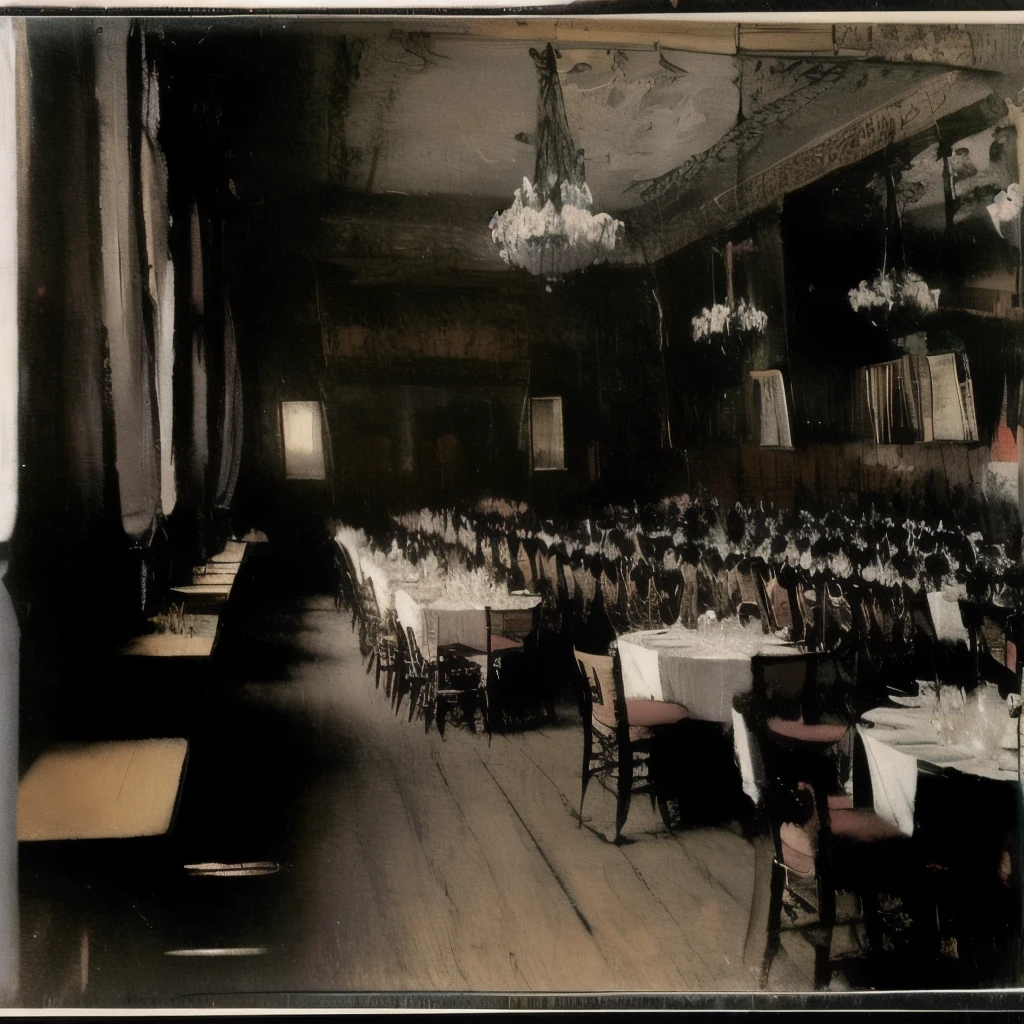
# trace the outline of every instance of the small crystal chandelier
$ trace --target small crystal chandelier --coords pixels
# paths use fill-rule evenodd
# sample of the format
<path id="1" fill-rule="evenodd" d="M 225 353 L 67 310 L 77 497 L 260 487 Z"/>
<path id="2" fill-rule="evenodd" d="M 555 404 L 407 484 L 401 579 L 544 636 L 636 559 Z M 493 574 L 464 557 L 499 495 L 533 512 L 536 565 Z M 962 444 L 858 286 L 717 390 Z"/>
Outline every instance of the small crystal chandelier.
<path id="1" fill-rule="evenodd" d="M 606 213 L 592 214 L 593 199 L 585 178 L 583 149 L 575 149 L 566 117 L 553 46 L 549 43 L 543 54 L 530 50 L 540 76 L 537 152 L 534 184 L 525 178 L 510 207 L 492 217 L 489 227 L 502 259 L 507 263 L 551 280 L 600 262 L 612 251 L 624 224 Z"/>

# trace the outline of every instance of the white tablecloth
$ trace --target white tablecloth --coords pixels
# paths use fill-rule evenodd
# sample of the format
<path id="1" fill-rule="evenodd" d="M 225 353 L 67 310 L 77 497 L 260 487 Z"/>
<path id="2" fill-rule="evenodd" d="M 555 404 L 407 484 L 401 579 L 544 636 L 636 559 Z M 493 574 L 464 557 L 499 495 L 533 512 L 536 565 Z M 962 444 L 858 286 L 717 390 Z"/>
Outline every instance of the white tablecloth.
<path id="1" fill-rule="evenodd" d="M 861 728 L 861 735 L 926 765 L 938 768 L 953 768 L 958 771 L 1000 781 L 1017 781 L 1018 768 L 1015 721 L 1007 716 L 1007 726 L 1001 746 L 996 750 L 979 752 L 962 742 L 943 744 L 932 721 L 933 713 L 931 707 L 904 707 L 900 708 L 879 708 L 862 714 L 862 720 L 872 724 L 870 729 Z"/>
<path id="2" fill-rule="evenodd" d="M 873 802 L 876 814 L 908 836 L 913 835 L 918 768 L 917 759 L 913 756 L 872 737 L 874 730 L 858 725 L 857 729 L 863 743 L 871 782 Z"/>
<path id="3" fill-rule="evenodd" d="M 862 720 L 870 726 L 858 725 L 858 733 L 863 741 L 870 775 L 874 808 L 878 815 L 896 826 L 906 835 L 912 835 L 918 771 L 921 765 L 942 769 L 947 768 L 999 781 L 1017 782 L 1019 769 L 1016 739 L 1016 724 L 1007 714 L 1007 727 L 1001 749 L 979 752 L 962 743 L 943 744 L 932 721 L 933 709 L 928 706 L 874 709 L 862 715 Z"/>
<path id="4" fill-rule="evenodd" d="M 969 644 L 969 635 L 962 618 L 958 602 L 953 596 L 948 596 L 941 592 L 931 592 L 926 595 L 932 620 L 938 639 L 947 642 Z"/>
<path id="5" fill-rule="evenodd" d="M 629 699 L 651 699 L 684 705 L 693 718 L 731 725 L 733 697 L 750 689 L 752 682 L 751 663 L 754 656 L 792 653 L 796 647 L 772 635 L 763 633 L 759 625 L 750 629 L 730 620 L 711 627 L 705 638 L 695 630 L 676 627 L 670 629 L 630 633 L 617 639 L 625 697 Z"/>
<path id="6" fill-rule="evenodd" d="M 395 609 L 400 625 L 404 628 L 412 628 L 421 652 L 430 660 L 436 659 L 439 646 L 459 643 L 483 651 L 487 650 L 487 616 L 485 607 L 463 608 L 444 607 L 444 598 L 427 588 L 416 590 L 397 590 L 394 597 Z M 508 595 L 501 600 L 501 610 L 526 610 L 535 608 L 542 599 L 535 595 L 526 596 Z"/>
<path id="7" fill-rule="evenodd" d="M 734 747 L 740 771 L 743 791 L 755 805 L 760 804 L 761 794 L 766 782 L 765 769 L 757 745 L 750 734 L 742 714 L 732 708 L 732 719 Z"/>

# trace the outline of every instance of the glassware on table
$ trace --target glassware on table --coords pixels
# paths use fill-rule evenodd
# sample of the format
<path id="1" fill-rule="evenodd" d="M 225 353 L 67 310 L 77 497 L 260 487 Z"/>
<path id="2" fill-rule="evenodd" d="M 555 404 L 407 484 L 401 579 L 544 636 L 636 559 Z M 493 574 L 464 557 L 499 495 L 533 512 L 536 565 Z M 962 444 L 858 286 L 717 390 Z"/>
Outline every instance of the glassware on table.
<path id="1" fill-rule="evenodd" d="M 987 683 L 982 696 L 984 710 L 983 725 L 983 734 L 986 751 L 992 756 L 996 756 L 1003 743 L 1008 715 L 1006 702 L 999 696 L 998 685 Z"/>
<path id="2" fill-rule="evenodd" d="M 983 687 L 977 687 L 965 700 L 964 714 L 965 720 L 965 737 L 967 745 L 977 756 L 984 756 L 988 748 L 988 730 L 987 726 L 991 718 L 986 703 Z"/>
<path id="3" fill-rule="evenodd" d="M 940 714 L 943 725 L 943 733 L 942 742 L 946 745 L 951 745 L 963 742 L 966 738 L 966 725 L 964 691 L 959 687 L 955 686 L 939 686 L 939 698 Z"/>
<path id="4" fill-rule="evenodd" d="M 1009 716 L 1007 702 L 999 696 L 998 687 L 991 683 L 983 683 L 974 689 L 967 701 L 966 707 L 969 742 L 972 750 L 982 758 L 989 759 L 997 757 L 1007 733 L 1007 728 L 1012 722 Z"/>
<path id="5" fill-rule="evenodd" d="M 931 709 L 937 704 L 938 698 L 938 693 L 937 682 L 930 680 L 922 680 L 917 683 L 918 689 L 918 695 L 922 707 Z"/>
<path id="6" fill-rule="evenodd" d="M 930 722 L 936 732 L 938 740 L 941 744 L 947 744 L 947 714 L 940 701 L 937 698 L 931 707 Z"/>
<path id="7" fill-rule="evenodd" d="M 698 616 L 698 634 L 701 640 L 707 641 L 711 635 L 717 620 L 717 617 L 714 611 L 707 611 Z"/>
<path id="8" fill-rule="evenodd" d="M 955 710 L 953 694 L 953 687 L 939 685 L 936 689 L 936 698 L 932 708 L 930 720 L 938 735 L 939 742 L 943 745 L 949 745 L 954 741 L 953 737 L 956 730 Z"/>

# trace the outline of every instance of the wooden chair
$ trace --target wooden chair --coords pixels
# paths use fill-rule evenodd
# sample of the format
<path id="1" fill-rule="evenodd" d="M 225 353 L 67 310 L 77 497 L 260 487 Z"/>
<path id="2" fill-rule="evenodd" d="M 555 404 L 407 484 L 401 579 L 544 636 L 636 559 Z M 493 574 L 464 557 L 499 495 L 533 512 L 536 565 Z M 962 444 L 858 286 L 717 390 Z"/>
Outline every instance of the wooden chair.
<path id="1" fill-rule="evenodd" d="M 370 664 L 376 663 L 376 676 L 375 687 L 379 690 L 382 676 L 384 680 L 384 691 L 386 696 L 391 697 L 397 667 L 398 655 L 398 636 L 401 627 L 393 610 L 389 610 L 382 618 L 382 626 L 377 635 L 374 650 L 371 655 Z"/>
<path id="2" fill-rule="evenodd" d="M 697 591 L 698 613 L 713 611 L 719 619 L 724 619 L 733 613 L 734 608 L 729 591 L 729 574 L 721 557 L 715 551 L 702 556 L 697 566 Z"/>
<path id="3" fill-rule="evenodd" d="M 787 631 L 793 640 L 800 640 L 802 635 L 802 626 L 796 606 L 796 593 L 790 581 L 784 582 L 773 566 L 762 559 L 752 559 L 751 564 L 751 572 L 755 588 L 755 595 L 766 631 L 776 633 Z"/>
<path id="4" fill-rule="evenodd" d="M 527 643 L 536 626 L 536 609 L 495 609 L 488 606 L 485 610 L 486 620 L 486 650 L 480 653 L 486 654 L 486 666 L 483 683 L 488 692 L 486 730 L 489 737 L 493 730 L 492 713 L 495 693 L 500 706 L 502 674 L 510 659 L 524 657 Z"/>
<path id="5" fill-rule="evenodd" d="M 731 574 L 734 574 L 734 596 L 736 613 L 742 624 L 755 620 L 760 622 L 764 631 L 768 633 L 770 622 L 765 600 L 762 594 L 762 584 L 754 566 L 749 559 L 742 559 L 733 568 Z"/>
<path id="6" fill-rule="evenodd" d="M 797 609 L 802 625 L 801 641 L 808 650 L 819 650 L 822 645 L 822 593 L 823 587 L 806 572 L 798 569 L 794 585 Z"/>
<path id="7" fill-rule="evenodd" d="M 667 827 L 673 827 L 665 795 L 657 790 L 657 779 L 651 777 L 651 763 L 655 742 L 670 728 L 688 717 L 687 708 L 662 701 L 626 701 L 615 657 L 583 653 L 573 649 L 580 674 L 580 708 L 584 733 L 579 826 L 583 824 L 583 806 L 589 782 L 594 777 L 615 778 L 617 800 L 616 811 L 615 842 L 619 839 L 626 822 L 633 793 L 649 794 L 653 807 L 656 803 Z"/>
<path id="8" fill-rule="evenodd" d="M 902 891 L 909 896 L 915 909 L 912 919 L 920 934 L 920 952 L 926 956 L 935 937 L 929 926 L 929 910 L 934 920 L 934 909 L 922 901 L 923 863 L 918 863 L 915 844 L 867 806 L 856 806 L 840 782 L 853 751 L 851 723 L 827 720 L 810 712 L 819 672 L 833 659 L 822 653 L 753 659 L 753 692 L 738 697 L 733 705 L 743 720 L 764 776 L 758 811 L 762 835 L 770 836 L 770 860 L 757 840 L 762 855 L 755 861 L 755 892 L 744 957 L 760 960 L 761 984 L 765 984 L 780 943 L 785 898 L 812 917 L 802 924 L 815 947 L 815 988 L 827 988 L 832 972 L 831 950 L 838 890 L 851 891 L 860 899 L 869 942 L 874 951 L 881 949 L 880 893 Z M 854 793 L 865 792 L 860 780 L 855 780 Z"/>
<path id="9" fill-rule="evenodd" d="M 372 579 L 368 576 L 357 588 L 359 612 L 359 638 L 361 655 L 367 659 L 366 675 L 370 672 L 374 664 L 384 627 L 382 611 Z"/>
<path id="10" fill-rule="evenodd" d="M 352 629 L 355 630 L 358 613 L 357 584 L 357 576 L 354 565 L 348 552 L 343 545 L 335 544 L 335 564 L 338 576 L 338 583 L 335 598 L 335 608 L 340 613 L 344 608 L 352 612 Z"/>
<path id="11" fill-rule="evenodd" d="M 988 604 L 961 600 L 959 604 L 961 616 L 968 633 L 974 686 L 986 681 L 996 683 L 1003 697 L 1010 693 L 1021 694 L 1022 663 L 1022 647 L 1024 636 L 1022 616 L 1014 609 Z"/>
<path id="12" fill-rule="evenodd" d="M 523 650 L 526 640 L 534 629 L 534 609 L 496 609 L 490 607 L 486 608 L 488 642 L 488 653 L 498 657 L 502 652 Z"/>
<path id="13" fill-rule="evenodd" d="M 444 734 L 448 708 L 455 704 L 461 704 L 468 715 L 474 715 L 478 710 L 482 715 L 485 732 L 490 732 L 489 696 L 485 672 L 479 663 L 470 659 L 481 652 L 460 644 L 439 646 L 436 669 L 431 678 L 430 685 L 423 701 L 425 730 L 429 731 L 430 723 L 434 721 L 440 734 Z"/>
<path id="14" fill-rule="evenodd" d="M 654 567 L 654 584 L 659 604 L 660 621 L 656 624 L 656 628 L 678 622 L 681 615 L 684 586 L 681 568 L 666 569 L 662 567 Z"/>
<path id="15" fill-rule="evenodd" d="M 409 711 L 408 720 L 411 722 L 417 713 L 424 714 L 436 683 L 437 664 L 426 659 L 421 652 L 412 627 L 406 627 L 404 631 L 399 628 L 398 633 L 399 668 L 394 703 L 396 716 L 399 712 L 403 696 L 409 694 Z"/>

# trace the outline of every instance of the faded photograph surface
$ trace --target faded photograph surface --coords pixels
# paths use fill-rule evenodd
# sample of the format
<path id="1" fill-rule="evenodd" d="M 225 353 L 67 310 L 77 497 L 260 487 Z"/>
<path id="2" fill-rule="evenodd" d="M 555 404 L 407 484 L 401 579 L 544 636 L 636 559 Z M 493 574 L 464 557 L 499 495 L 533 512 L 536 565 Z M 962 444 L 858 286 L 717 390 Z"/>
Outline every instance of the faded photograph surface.
<path id="1" fill-rule="evenodd" d="M 1024 24 L 661 18 L 197 15 L 0 17 L 0 946 L 0 993 L 6 1006 L 49 1009 L 280 1006 L 299 995 L 404 994 L 411 1007 L 446 994 L 572 993 L 773 994 L 1015 988 L 1022 983 L 1021 689 L 1024 666 L 1024 257 Z"/>

